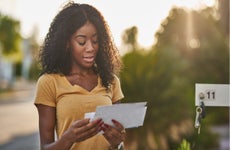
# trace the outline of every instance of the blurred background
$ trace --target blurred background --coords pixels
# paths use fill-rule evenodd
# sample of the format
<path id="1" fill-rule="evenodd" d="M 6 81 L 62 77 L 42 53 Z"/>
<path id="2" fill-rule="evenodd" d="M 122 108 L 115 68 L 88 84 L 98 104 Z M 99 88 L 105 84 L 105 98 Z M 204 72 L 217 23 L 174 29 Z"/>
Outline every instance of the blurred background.
<path id="1" fill-rule="evenodd" d="M 125 96 L 123 102 L 134 102 L 147 101 L 148 109 L 143 127 L 127 130 L 127 139 L 125 143 L 127 150 L 229 150 L 229 107 L 206 107 L 206 117 L 202 119 L 200 135 L 194 125 L 196 112 L 195 101 L 195 83 L 229 84 L 229 0 L 185 0 L 155 1 L 113 1 L 97 0 L 93 1 L 87 0 L 81 0 L 75 2 L 92 4 L 101 11 L 110 26 L 115 41 L 121 53 L 124 66 L 120 76 L 122 89 Z M 67 1 L 61 0 L 38 1 L 20 0 L 0 0 L 0 130 L 0 150 L 39 150 L 38 123 L 38 117 L 36 109 L 33 103 L 36 83 L 40 70 L 40 65 L 37 60 L 39 48 L 54 16 Z"/>

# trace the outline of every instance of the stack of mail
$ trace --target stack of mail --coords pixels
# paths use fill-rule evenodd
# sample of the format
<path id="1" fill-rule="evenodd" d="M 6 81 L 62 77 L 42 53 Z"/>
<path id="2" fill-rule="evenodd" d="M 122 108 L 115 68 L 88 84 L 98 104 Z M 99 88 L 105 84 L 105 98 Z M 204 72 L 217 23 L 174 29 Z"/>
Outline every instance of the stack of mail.
<path id="1" fill-rule="evenodd" d="M 98 106 L 96 109 L 96 112 L 87 113 L 85 114 L 85 118 L 89 118 L 93 120 L 99 118 L 103 119 L 103 120 L 105 123 L 113 126 L 112 119 L 116 120 L 122 124 L 125 128 L 132 128 L 142 126 L 144 122 L 144 120 L 146 113 L 147 108 L 146 106 L 147 102 L 139 102 L 137 103 L 123 103 L 111 105 L 102 106 Z"/>

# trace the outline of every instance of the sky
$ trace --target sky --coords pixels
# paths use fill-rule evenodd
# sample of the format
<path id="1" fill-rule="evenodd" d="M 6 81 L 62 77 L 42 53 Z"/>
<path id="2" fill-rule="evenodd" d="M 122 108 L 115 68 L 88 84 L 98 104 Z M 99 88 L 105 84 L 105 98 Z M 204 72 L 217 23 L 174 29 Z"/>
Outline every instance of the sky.
<path id="1" fill-rule="evenodd" d="M 118 47 L 121 45 L 121 36 L 125 29 L 135 26 L 138 28 L 138 42 L 141 46 L 146 47 L 151 46 L 154 42 L 154 35 L 160 26 L 161 22 L 167 17 L 171 8 L 175 6 L 180 7 L 185 7 L 189 9 L 198 9 L 207 6 L 214 6 L 215 0 L 153 0 L 74 0 L 75 2 L 82 3 L 86 3 L 90 4 L 94 6 L 102 13 L 109 25 L 113 36 L 114 40 Z M 39 32 L 39 40 L 43 40 L 45 36 L 48 31 L 49 26 L 52 20 L 57 13 L 68 0 L 4 0 L 0 0 L 0 12 L 4 14 L 9 15 L 21 22 L 21 34 L 26 38 L 30 36 L 34 28 L 38 28 Z"/>

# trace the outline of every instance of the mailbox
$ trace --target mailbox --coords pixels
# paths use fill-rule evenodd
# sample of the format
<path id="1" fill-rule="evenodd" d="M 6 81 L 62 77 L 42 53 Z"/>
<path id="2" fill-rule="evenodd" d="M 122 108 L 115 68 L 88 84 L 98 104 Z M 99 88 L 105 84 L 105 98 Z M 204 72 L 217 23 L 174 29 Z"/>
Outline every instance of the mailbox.
<path id="1" fill-rule="evenodd" d="M 204 105 L 207 106 L 217 106 L 228 107 L 230 106 L 229 95 L 230 90 L 229 88 L 229 84 L 201 84 L 197 83 L 196 85 L 195 83 L 195 105 L 198 106 L 199 106 L 201 102 L 204 102 Z"/>

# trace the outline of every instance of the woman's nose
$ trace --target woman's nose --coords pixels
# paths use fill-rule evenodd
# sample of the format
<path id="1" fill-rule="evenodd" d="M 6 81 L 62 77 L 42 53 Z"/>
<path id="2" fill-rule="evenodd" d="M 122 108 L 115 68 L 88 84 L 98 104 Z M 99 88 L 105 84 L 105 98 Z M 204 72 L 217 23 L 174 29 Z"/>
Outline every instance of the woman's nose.
<path id="1" fill-rule="evenodd" d="M 88 41 L 86 45 L 86 51 L 90 51 L 90 52 L 94 50 L 93 43 L 90 41 Z"/>

